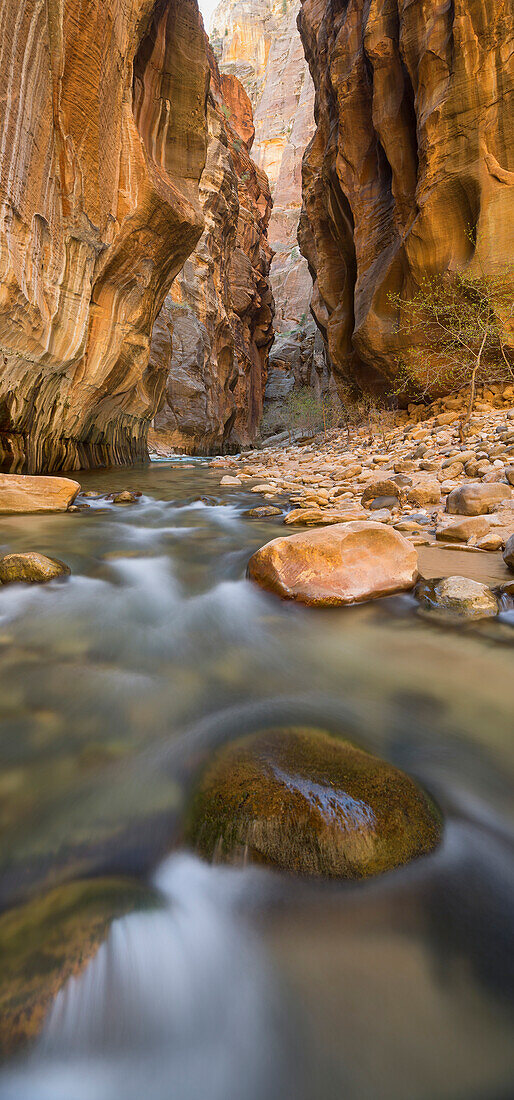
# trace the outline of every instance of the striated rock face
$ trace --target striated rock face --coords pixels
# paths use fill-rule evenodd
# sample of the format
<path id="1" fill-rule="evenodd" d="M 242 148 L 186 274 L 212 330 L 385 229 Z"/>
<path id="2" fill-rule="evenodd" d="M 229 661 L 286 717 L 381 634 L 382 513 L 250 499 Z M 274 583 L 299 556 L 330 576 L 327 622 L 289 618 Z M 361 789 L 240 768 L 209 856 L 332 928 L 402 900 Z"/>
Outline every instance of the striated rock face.
<path id="1" fill-rule="evenodd" d="M 223 72 L 235 73 L 245 86 L 254 105 L 255 139 L 252 154 L 256 162 L 268 174 L 273 200 L 273 208 L 268 231 L 269 241 L 275 253 L 271 269 L 271 279 L 276 310 L 274 324 L 277 338 L 270 354 L 270 381 L 266 396 L 273 401 L 297 385 L 325 390 L 329 382 L 322 340 L 316 340 L 316 329 L 310 314 L 312 283 L 307 264 L 298 247 L 297 232 L 301 206 L 301 164 L 304 151 L 314 132 L 314 90 L 297 27 L 300 0 L 222 0 L 213 16 L 212 39 Z"/>
<path id="2" fill-rule="evenodd" d="M 33 472 L 130 461 L 145 456 L 147 424 L 158 404 L 164 378 L 159 369 L 148 370 L 150 333 L 170 284 L 196 243 L 204 225 L 197 192 L 206 152 L 205 105 L 208 69 L 204 33 L 195 0 L 90 0 L 86 5 L 70 0 L 0 0 L 0 98 L 3 108 L 3 134 L 0 158 L 0 460 L 2 469 Z"/>
<path id="3" fill-rule="evenodd" d="M 514 40 L 514 13 L 509 0 L 302 0 L 300 30 L 316 88 L 317 131 L 305 155 L 303 174 L 304 212 L 300 230 L 301 246 L 316 279 L 313 306 L 336 372 L 378 389 L 387 388 L 397 369 L 395 357 L 403 351 L 408 369 L 415 369 L 403 347 L 408 337 L 396 334 L 397 318 L 390 293 L 411 297 L 423 278 L 463 269 L 475 274 L 514 260 L 514 88 L 510 64 Z"/>
<path id="4" fill-rule="evenodd" d="M 186 453 L 208 453 L 227 449 L 237 450 L 254 441 L 262 412 L 269 348 L 273 338 L 273 302 L 268 276 L 272 254 L 266 236 L 272 201 L 265 174 L 253 163 L 250 154 L 254 131 L 251 103 L 241 83 L 232 75 L 220 76 L 214 57 L 210 52 L 211 83 L 207 109 L 209 135 L 207 161 L 199 188 L 206 227 L 197 247 L 173 285 L 154 326 L 150 361 L 158 375 L 163 368 L 167 373 L 165 399 L 155 419 L 150 441 Z"/>

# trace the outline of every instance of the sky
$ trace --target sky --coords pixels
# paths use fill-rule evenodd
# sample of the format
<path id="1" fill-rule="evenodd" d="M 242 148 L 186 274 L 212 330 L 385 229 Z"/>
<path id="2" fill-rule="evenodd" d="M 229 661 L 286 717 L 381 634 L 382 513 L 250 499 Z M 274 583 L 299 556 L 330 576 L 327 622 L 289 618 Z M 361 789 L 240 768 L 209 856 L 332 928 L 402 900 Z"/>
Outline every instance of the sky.
<path id="1" fill-rule="evenodd" d="M 204 18 L 204 23 L 207 29 L 209 23 L 210 17 L 218 4 L 219 0 L 198 0 L 199 6 L 201 11 Z"/>

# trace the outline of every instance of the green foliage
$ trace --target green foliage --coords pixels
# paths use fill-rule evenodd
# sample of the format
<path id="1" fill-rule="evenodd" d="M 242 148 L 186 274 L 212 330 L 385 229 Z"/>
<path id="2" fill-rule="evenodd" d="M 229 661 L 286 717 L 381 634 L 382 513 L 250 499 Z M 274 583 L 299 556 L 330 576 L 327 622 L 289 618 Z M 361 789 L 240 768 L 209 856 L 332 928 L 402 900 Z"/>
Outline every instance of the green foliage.
<path id="1" fill-rule="evenodd" d="M 267 435 L 284 430 L 309 436 L 322 432 L 326 433 L 344 424 L 345 419 L 343 409 L 336 393 L 332 392 L 321 395 L 310 387 L 306 386 L 294 390 L 281 401 L 272 402 L 265 411 L 263 418 L 263 426 Z"/>
<path id="2" fill-rule="evenodd" d="M 418 396 L 422 399 L 436 393 L 450 393 L 469 385 L 470 393 L 469 407 L 463 424 L 464 432 L 472 414 L 477 384 L 482 382 L 514 379 L 514 361 L 512 345 L 507 341 L 513 329 L 514 308 L 512 269 L 503 268 L 494 273 L 480 271 L 472 275 L 461 272 L 435 277 L 425 277 L 410 299 L 394 293 L 388 296 L 398 312 L 397 332 L 405 335 L 406 353 L 397 357 L 397 376 L 394 393 L 398 395 L 412 390 L 412 377 L 417 379 Z"/>

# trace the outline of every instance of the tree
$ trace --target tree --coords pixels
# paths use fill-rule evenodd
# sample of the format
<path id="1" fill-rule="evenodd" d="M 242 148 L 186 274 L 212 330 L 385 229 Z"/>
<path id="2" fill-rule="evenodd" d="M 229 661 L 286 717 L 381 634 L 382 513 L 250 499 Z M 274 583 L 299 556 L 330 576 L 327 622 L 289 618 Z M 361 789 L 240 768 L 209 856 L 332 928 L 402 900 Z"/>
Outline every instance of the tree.
<path id="1" fill-rule="evenodd" d="M 461 427 L 462 437 L 466 435 L 473 412 L 477 386 L 481 382 L 514 380 L 514 350 L 508 336 L 512 335 L 514 322 L 513 273 L 511 269 L 503 268 L 493 273 L 480 269 L 478 274 L 454 273 L 433 277 L 425 277 L 411 298 L 405 298 L 398 294 L 390 294 L 389 299 L 398 309 L 397 331 L 413 337 L 409 350 L 408 365 L 404 356 L 397 356 L 398 376 L 394 392 L 398 395 L 413 387 L 413 374 L 419 397 L 433 396 L 437 391 L 448 394 L 469 385 L 469 400 Z"/>

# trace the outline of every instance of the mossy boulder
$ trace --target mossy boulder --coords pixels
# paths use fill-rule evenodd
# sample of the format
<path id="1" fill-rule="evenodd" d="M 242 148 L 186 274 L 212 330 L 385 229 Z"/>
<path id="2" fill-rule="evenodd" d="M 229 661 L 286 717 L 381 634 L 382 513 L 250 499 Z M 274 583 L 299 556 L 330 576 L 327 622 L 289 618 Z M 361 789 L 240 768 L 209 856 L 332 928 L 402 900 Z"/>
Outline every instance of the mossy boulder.
<path id="1" fill-rule="evenodd" d="M 63 576 L 70 575 L 71 569 L 66 563 L 37 552 L 27 552 L 9 554 L 0 559 L 0 583 L 4 585 L 11 583 L 44 583 Z"/>
<path id="2" fill-rule="evenodd" d="M 304 875 L 358 879 L 385 872 L 433 850 L 439 842 L 442 829 L 440 815 L 426 794 L 411 778 L 388 763 L 320 730 L 292 728 L 264 730 L 233 743 L 218 752 L 205 772 L 192 799 L 186 823 L 187 840 L 203 857 L 220 862 L 239 862 L 249 860 Z"/>
<path id="3" fill-rule="evenodd" d="M 156 896 L 148 889 L 129 879 L 111 878 L 75 882 L 62 886 L 5 913 L 0 918 L 0 1052 L 6 1057 L 38 1035 L 52 1000 L 70 976 L 80 973 L 106 937 L 112 920 L 136 909 L 148 908 L 157 904 Z"/>

